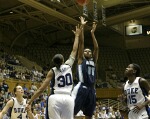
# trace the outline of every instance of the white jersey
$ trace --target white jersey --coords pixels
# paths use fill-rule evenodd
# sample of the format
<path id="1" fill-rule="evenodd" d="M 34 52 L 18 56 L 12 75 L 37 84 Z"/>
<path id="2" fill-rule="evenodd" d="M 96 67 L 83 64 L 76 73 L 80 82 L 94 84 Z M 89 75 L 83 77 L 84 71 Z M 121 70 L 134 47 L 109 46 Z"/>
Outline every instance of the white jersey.
<path id="1" fill-rule="evenodd" d="M 129 109 L 132 110 L 133 109 L 135 105 L 139 104 L 143 104 L 141 103 L 145 102 L 145 95 L 147 95 L 147 93 L 142 90 L 139 83 L 140 77 L 136 77 L 136 78 L 132 84 L 129 83 L 129 80 L 127 81 L 124 87 L 124 90 L 127 95 L 127 104 Z"/>
<path id="2" fill-rule="evenodd" d="M 71 66 L 64 64 L 62 66 L 61 64 L 59 71 L 56 67 L 52 68 L 52 69 L 54 73 L 54 77 L 51 82 L 53 84 L 51 85 L 53 89 L 55 94 L 71 94 L 71 93 L 73 86 L 73 82 L 72 71 Z"/>
<path id="3" fill-rule="evenodd" d="M 14 103 L 14 104 L 12 108 L 11 117 L 11 119 L 29 119 L 27 117 L 27 113 L 25 109 L 26 105 L 26 99 L 23 99 L 23 102 L 20 104 L 15 97 L 14 99 L 13 97 Z"/>

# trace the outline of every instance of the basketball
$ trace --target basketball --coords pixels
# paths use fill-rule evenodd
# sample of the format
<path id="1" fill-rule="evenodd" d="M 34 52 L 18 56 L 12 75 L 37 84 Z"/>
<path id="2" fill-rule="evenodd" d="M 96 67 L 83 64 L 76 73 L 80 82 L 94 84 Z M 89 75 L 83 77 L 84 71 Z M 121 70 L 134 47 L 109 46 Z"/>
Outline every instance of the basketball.
<path id="1" fill-rule="evenodd" d="M 89 0 L 76 0 L 77 3 L 81 6 L 88 4 Z"/>

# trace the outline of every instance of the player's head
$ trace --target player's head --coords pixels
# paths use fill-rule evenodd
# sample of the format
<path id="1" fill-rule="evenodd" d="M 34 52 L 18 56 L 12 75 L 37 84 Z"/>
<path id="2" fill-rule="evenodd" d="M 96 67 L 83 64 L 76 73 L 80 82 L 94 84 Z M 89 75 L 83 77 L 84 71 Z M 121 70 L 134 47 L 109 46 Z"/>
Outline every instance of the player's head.
<path id="1" fill-rule="evenodd" d="M 85 48 L 84 51 L 84 56 L 87 60 L 88 59 L 92 58 L 92 53 L 91 49 L 87 48 Z"/>
<path id="2" fill-rule="evenodd" d="M 59 69 L 62 64 L 64 63 L 64 59 L 63 55 L 59 54 L 56 54 L 53 58 L 52 60 L 55 66 Z"/>
<path id="3" fill-rule="evenodd" d="M 23 96 L 24 95 L 24 91 L 22 87 L 22 86 L 19 85 L 14 88 L 14 92 L 15 96 Z"/>
<path id="4" fill-rule="evenodd" d="M 125 76 L 130 77 L 128 76 L 133 76 L 134 75 L 136 77 L 140 76 L 141 69 L 139 65 L 134 63 L 133 63 L 129 65 L 128 66 L 125 71 Z"/>

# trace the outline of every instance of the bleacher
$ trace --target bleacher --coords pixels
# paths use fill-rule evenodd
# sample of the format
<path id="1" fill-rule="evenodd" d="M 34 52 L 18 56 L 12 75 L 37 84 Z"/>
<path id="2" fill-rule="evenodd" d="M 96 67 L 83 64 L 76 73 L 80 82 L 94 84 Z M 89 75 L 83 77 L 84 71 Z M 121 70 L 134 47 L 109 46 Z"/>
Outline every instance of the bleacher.
<path id="1" fill-rule="evenodd" d="M 65 59 L 66 60 L 69 56 L 71 52 L 71 48 L 73 47 L 70 46 L 58 46 L 54 47 L 50 47 L 52 48 L 46 47 L 48 48 L 42 47 L 28 47 L 27 49 L 30 55 L 31 53 L 32 57 L 37 57 L 36 58 L 37 63 L 40 63 L 38 64 L 43 65 L 50 64 L 50 66 L 52 66 L 51 63 L 52 63 L 51 60 L 54 55 L 60 53 L 58 54 L 63 54 L 63 55 Z M 31 58 L 33 59 L 35 58 Z"/>
<path id="2" fill-rule="evenodd" d="M 123 77 L 125 68 L 131 63 L 133 62 L 139 64 L 141 67 L 142 71 L 141 73 L 143 77 L 145 73 L 146 74 L 149 74 L 150 68 L 150 67 L 147 66 L 150 64 L 150 48 L 132 49 L 127 50 L 125 49 L 110 47 L 100 47 L 99 53 L 98 66 L 98 78 L 104 80 L 106 79 L 106 71 L 110 64 L 112 66 L 113 70 L 115 73 L 119 78 Z M 46 47 L 38 45 L 31 45 L 27 47 L 25 48 L 27 49 L 19 47 L 15 47 L 11 49 L 9 49 L 9 52 L 14 53 L 12 54 L 23 56 L 29 59 L 30 60 L 35 62 L 42 67 L 48 64 L 49 64 L 50 67 L 52 67 L 52 63 L 51 60 L 53 56 L 57 53 L 60 53 L 64 55 L 65 60 L 68 58 L 71 51 L 72 47 L 71 45 L 66 46 L 60 45 L 54 45 L 51 47 Z M 2 44 L 0 44 L 1 48 L 6 50 L 7 52 L 8 47 Z"/>
<path id="3" fill-rule="evenodd" d="M 116 100 L 110 99 L 103 99 L 99 101 L 103 102 L 101 103 L 107 105 L 108 107 L 112 107 L 116 109 L 118 109 L 124 111 L 126 110 L 126 106 L 122 105 L 122 103 Z"/>
<path id="4" fill-rule="evenodd" d="M 139 49 L 131 49 L 127 50 L 128 54 L 130 58 L 131 62 L 139 64 L 141 68 L 141 75 L 144 76 L 146 74 L 150 74 L 150 65 L 149 67 L 150 61 L 150 48 L 143 48 Z"/>
<path id="5" fill-rule="evenodd" d="M 129 63 L 129 59 L 125 49 L 115 48 L 111 48 L 103 47 L 105 48 L 100 48 L 99 64 L 100 68 L 105 69 L 107 69 L 110 64 L 116 72 L 121 73 L 123 72 L 125 68 Z"/>

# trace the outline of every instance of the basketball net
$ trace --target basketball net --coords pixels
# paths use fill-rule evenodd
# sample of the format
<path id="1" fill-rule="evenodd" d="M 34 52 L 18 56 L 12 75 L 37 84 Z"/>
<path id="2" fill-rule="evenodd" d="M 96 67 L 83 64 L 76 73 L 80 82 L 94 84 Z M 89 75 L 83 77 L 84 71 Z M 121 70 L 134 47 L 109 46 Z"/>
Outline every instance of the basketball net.
<path id="1" fill-rule="evenodd" d="M 93 21 L 98 22 L 98 17 L 97 8 L 97 4 L 96 0 L 93 0 Z"/>
<path id="2" fill-rule="evenodd" d="M 87 5 L 83 5 L 83 15 L 87 17 L 88 17 L 88 10 Z"/>
<path id="3" fill-rule="evenodd" d="M 96 0 L 93 0 L 93 21 L 98 22 L 98 15 L 97 10 L 98 12 L 97 8 L 97 4 Z M 83 5 L 83 16 L 89 17 L 88 16 L 88 9 L 87 5 Z"/>
<path id="4" fill-rule="evenodd" d="M 102 4 L 102 10 L 101 8 L 102 12 L 102 25 L 106 26 L 106 13 L 105 8 Z"/>

